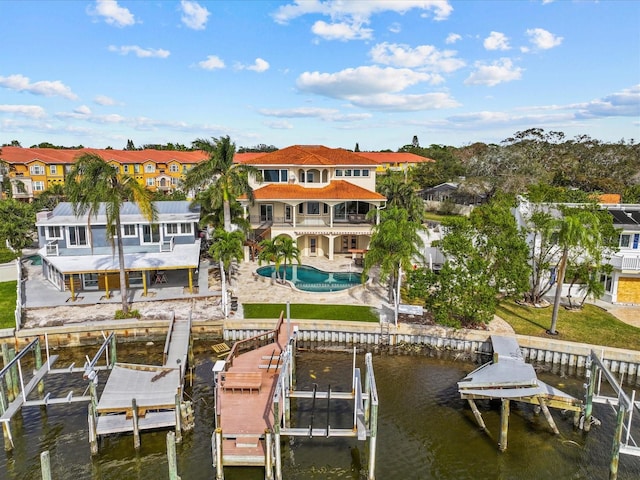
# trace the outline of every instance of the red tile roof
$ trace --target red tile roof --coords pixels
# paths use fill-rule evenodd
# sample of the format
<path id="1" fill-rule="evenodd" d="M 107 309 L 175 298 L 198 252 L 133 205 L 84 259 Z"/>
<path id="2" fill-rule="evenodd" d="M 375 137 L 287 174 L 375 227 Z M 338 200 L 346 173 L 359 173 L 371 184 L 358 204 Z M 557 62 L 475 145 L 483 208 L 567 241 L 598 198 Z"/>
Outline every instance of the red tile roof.
<path id="1" fill-rule="evenodd" d="M 406 152 L 355 152 L 356 154 L 375 161 L 375 162 L 380 164 L 387 163 L 412 163 L 435 162 L 433 159 Z"/>
<path id="2" fill-rule="evenodd" d="M 359 200 L 382 201 L 386 200 L 385 196 L 358 186 L 343 180 L 331 181 L 328 186 L 320 188 L 310 188 L 299 185 L 294 185 L 279 183 L 270 184 L 254 190 L 254 195 L 256 200 L 324 200 L 328 201 L 335 200 Z M 247 199 L 245 195 L 238 199 Z"/>
<path id="3" fill-rule="evenodd" d="M 239 154 L 235 156 L 235 161 L 239 163 L 246 163 L 257 166 L 267 165 L 276 166 L 298 165 L 305 166 L 376 166 L 377 162 L 344 149 L 334 149 L 322 146 L 299 145 L 295 145 L 272 152 L 251 157 L 242 157 L 248 154 Z"/>
<path id="4" fill-rule="evenodd" d="M 602 204 L 620 204 L 622 199 L 620 194 L 601 194 L 597 196 L 597 200 Z"/>

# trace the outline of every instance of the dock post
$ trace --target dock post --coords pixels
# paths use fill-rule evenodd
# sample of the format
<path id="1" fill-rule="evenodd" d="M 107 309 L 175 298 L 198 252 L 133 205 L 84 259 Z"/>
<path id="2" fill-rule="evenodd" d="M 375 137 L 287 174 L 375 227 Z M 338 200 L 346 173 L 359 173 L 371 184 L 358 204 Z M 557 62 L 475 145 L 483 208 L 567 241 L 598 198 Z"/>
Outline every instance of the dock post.
<path id="1" fill-rule="evenodd" d="M 499 450 L 504 452 L 507 448 L 508 426 L 509 421 L 510 405 L 510 400 L 504 398 L 502 399 L 501 416 L 501 428 L 499 442 Z"/>
<path id="2" fill-rule="evenodd" d="M 612 449 L 612 456 L 610 466 L 609 480 L 617 480 L 618 468 L 620 451 L 624 420 L 626 412 L 626 408 L 625 403 L 621 401 L 619 392 L 618 397 L 618 409 L 617 413 L 615 433 L 614 433 Z"/>
<path id="3" fill-rule="evenodd" d="M 275 460 L 275 474 L 276 480 L 282 480 L 282 473 L 281 450 L 281 446 L 280 442 L 281 440 L 280 433 L 280 429 L 279 425 L 275 425 L 274 440 L 275 454 L 274 452 Z"/>
<path id="4" fill-rule="evenodd" d="M 12 451 L 14 447 L 12 436 L 11 434 L 10 423 L 9 421 L 5 422 L 2 422 L 3 433 L 4 439 L 4 445 L 5 451 Z"/>
<path id="5" fill-rule="evenodd" d="M 91 455 L 96 455 L 98 452 L 97 429 L 95 412 L 93 402 L 90 402 L 88 406 L 88 415 L 89 437 L 90 449 Z"/>
<path id="6" fill-rule="evenodd" d="M 590 431 L 593 406 L 593 398 L 595 387 L 596 376 L 598 367 L 596 362 L 592 361 L 591 355 L 587 357 L 588 369 L 586 372 L 587 378 L 586 393 L 584 413 L 583 424 L 583 430 L 586 432 Z"/>
<path id="7" fill-rule="evenodd" d="M 169 480 L 181 480 L 177 472 L 176 444 L 176 440 L 175 433 L 171 431 L 167 433 L 166 441 L 167 451 L 168 466 L 169 472 Z"/>
<path id="8" fill-rule="evenodd" d="M 13 379 L 11 372 L 7 372 L 4 377 L 7 389 L 8 402 L 12 402 L 14 400 Z M 13 357 L 10 353 L 9 345 L 6 343 L 2 343 L 1 347 L 3 362 L 4 365 L 8 365 Z"/>
<path id="9" fill-rule="evenodd" d="M 40 457 L 41 463 L 41 468 L 42 480 L 51 480 L 52 478 L 51 474 L 50 459 L 49 451 L 48 450 L 41 453 Z"/>
<path id="10" fill-rule="evenodd" d="M 559 435 L 559 431 L 547 406 L 543 398 L 539 397 L 538 396 L 538 401 L 545 417 L 550 426 L 554 433 L 554 434 Z"/>
<path id="11" fill-rule="evenodd" d="M 13 399 L 17 398 L 20 394 L 20 385 L 18 368 L 19 368 L 20 361 L 19 361 L 11 367 L 10 371 L 13 393 Z M 16 355 L 15 349 L 11 348 L 9 350 L 9 355 L 10 361 L 14 359 Z"/>
<path id="12" fill-rule="evenodd" d="M 370 421 L 369 455 L 368 480 L 375 480 L 376 451 L 377 431 L 377 427 L 378 405 L 372 402 L 371 406 Z"/>
<path id="13" fill-rule="evenodd" d="M 42 366 L 42 354 L 41 350 L 40 341 L 35 344 L 34 350 L 35 356 L 35 370 L 39 371 Z M 41 380 L 38 384 L 37 389 L 40 396 L 44 395 L 44 380 Z"/>
<path id="14" fill-rule="evenodd" d="M 473 399 L 468 399 L 468 402 L 475 418 L 478 424 L 482 430 L 486 430 L 486 426 L 483 420 L 482 416 Z"/>
<path id="15" fill-rule="evenodd" d="M 137 402 L 134 397 L 132 400 L 132 417 L 133 427 L 134 447 L 137 451 L 141 446 L 140 439 L 140 434 L 139 430 L 138 417 Z"/>
<path id="16" fill-rule="evenodd" d="M 110 368 L 112 369 L 117 362 L 116 336 L 114 334 L 110 342 Z"/>
<path id="17" fill-rule="evenodd" d="M 265 432 L 265 480 L 273 480 L 273 463 L 272 434 L 270 430 L 266 429 Z"/>
<path id="18" fill-rule="evenodd" d="M 215 436 L 216 450 L 215 448 L 216 456 L 215 460 L 216 472 L 216 480 L 224 480 L 223 461 L 223 452 L 222 429 L 218 427 L 215 431 Z"/>
<path id="19" fill-rule="evenodd" d="M 181 422 L 182 418 L 181 411 L 181 406 L 180 395 L 177 393 L 175 396 L 175 419 L 176 423 L 175 432 L 175 441 L 180 444 L 182 440 L 182 433 Z"/>

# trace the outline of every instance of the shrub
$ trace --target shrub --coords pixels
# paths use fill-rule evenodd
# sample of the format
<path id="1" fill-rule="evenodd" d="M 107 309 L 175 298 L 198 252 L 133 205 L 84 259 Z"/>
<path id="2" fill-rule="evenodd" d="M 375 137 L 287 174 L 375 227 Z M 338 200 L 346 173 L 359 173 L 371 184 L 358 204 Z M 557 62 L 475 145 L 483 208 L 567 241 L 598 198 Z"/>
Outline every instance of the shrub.
<path id="1" fill-rule="evenodd" d="M 126 314 L 120 309 L 115 312 L 115 319 L 121 319 L 134 318 L 139 319 L 141 316 L 139 310 L 131 310 Z"/>

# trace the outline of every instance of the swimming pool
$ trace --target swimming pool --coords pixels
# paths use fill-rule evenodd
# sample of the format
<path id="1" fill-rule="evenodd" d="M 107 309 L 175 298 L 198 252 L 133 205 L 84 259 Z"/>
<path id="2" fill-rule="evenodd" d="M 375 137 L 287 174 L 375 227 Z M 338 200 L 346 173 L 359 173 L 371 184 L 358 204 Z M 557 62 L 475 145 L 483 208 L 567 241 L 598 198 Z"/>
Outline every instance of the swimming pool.
<path id="1" fill-rule="evenodd" d="M 290 281 L 299 290 L 310 292 L 332 292 L 344 290 L 362 284 L 362 274 L 354 272 L 328 272 L 306 265 L 287 265 L 286 270 L 286 280 Z M 271 265 L 258 268 L 256 272 L 263 277 L 271 278 L 275 270 L 275 266 Z M 286 269 L 282 266 L 279 267 L 279 278 L 281 278 Z"/>
<path id="2" fill-rule="evenodd" d="M 24 258 L 27 260 L 33 265 L 42 265 L 42 257 L 39 256 L 41 255 L 31 255 Z"/>

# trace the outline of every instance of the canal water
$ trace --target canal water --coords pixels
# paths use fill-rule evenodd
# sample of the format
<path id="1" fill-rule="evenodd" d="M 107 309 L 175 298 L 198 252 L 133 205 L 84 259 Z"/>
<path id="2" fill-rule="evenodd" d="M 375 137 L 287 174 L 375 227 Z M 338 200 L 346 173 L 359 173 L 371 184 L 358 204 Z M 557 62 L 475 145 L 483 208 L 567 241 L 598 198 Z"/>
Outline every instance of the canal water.
<path id="1" fill-rule="evenodd" d="M 380 400 L 376 478 L 384 480 L 444 480 L 487 479 L 512 480 L 607 479 L 615 418 L 610 407 L 596 405 L 594 414 L 603 424 L 586 433 L 573 429 L 572 414 L 551 410 L 561 434 L 553 435 L 542 415 L 536 416 L 530 406 L 512 404 L 507 451 L 500 454 L 497 445 L 500 423 L 500 402 L 478 402 L 490 434 L 480 431 L 467 405 L 459 397 L 455 383 L 478 365 L 425 355 L 400 356 L 374 355 L 373 361 Z M 166 455 L 166 432 L 143 433 L 141 450 L 135 452 L 131 435 L 112 436 L 101 441 L 99 454 L 92 458 L 89 451 L 86 404 L 54 405 L 45 410 L 38 407 L 28 408 L 11 424 L 17 447 L 11 452 L 0 451 L 0 480 L 28 480 L 40 478 L 40 452 L 49 449 L 54 480 L 112 479 L 116 480 L 158 480 L 168 478 Z M 364 444 L 348 438 L 305 438 L 283 439 L 283 475 L 285 480 L 320 479 L 362 479 L 367 462 L 367 451 Z M 197 342 L 195 374 L 192 387 L 187 389 L 194 405 L 196 426 L 177 447 L 179 474 L 183 480 L 212 480 L 211 435 L 213 429 L 212 366 L 216 359 L 209 343 Z M 353 356 L 347 353 L 303 352 L 297 358 L 298 389 L 312 389 L 316 383 L 319 390 L 350 391 Z M 319 402 L 313 408 L 309 401 L 298 401 L 295 419 L 297 426 L 325 427 L 327 422 L 334 428 L 349 426 L 353 412 L 347 403 L 333 405 L 328 417 L 326 406 Z M 135 363 L 161 363 L 162 344 L 151 345 L 118 345 L 118 360 Z M 583 380 L 549 373 L 539 373 L 541 379 L 576 396 L 583 396 Z M 620 480 L 640 479 L 640 458 L 621 456 L 618 476 Z M 226 468 L 226 480 L 263 480 L 265 471 L 251 468 Z M 86 351 L 61 349 L 58 367 L 67 366 L 72 360 L 81 363 Z M 63 397 L 69 388 L 69 377 L 47 379 L 47 391 L 58 389 Z M 81 394 L 84 382 L 80 379 L 75 383 Z M 363 368 L 363 354 L 358 356 L 359 367 Z M 102 373 L 101 384 L 107 379 Z"/>

